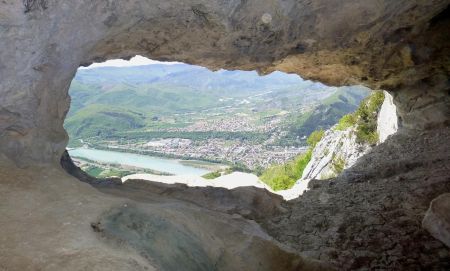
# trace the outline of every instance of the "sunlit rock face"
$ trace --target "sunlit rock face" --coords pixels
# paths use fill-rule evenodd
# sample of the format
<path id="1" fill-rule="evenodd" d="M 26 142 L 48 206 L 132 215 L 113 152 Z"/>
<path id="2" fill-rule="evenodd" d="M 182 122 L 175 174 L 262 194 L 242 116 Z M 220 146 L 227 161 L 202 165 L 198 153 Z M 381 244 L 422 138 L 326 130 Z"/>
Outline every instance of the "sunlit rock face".
<path id="1" fill-rule="evenodd" d="M 282 1 L 256 0 L 208 1 L 204 0 L 170 1 L 60 1 L 48 0 L 20 1 L 7 0 L 0 3 L 0 135 L 0 154 L 24 166 L 33 162 L 57 163 L 67 143 L 67 136 L 63 128 L 63 122 L 70 103 L 68 88 L 77 68 L 92 62 L 115 58 L 127 58 L 138 54 L 159 60 L 175 60 L 204 66 L 214 69 L 259 69 L 263 74 L 277 69 L 335 85 L 362 83 L 371 87 L 386 89 L 392 92 L 404 128 L 425 129 L 449 123 L 449 38 L 448 1 L 396 1 L 348 0 Z"/>
<path id="2" fill-rule="evenodd" d="M 298 182 L 313 179 L 323 180 L 333 178 L 340 174 L 343 169 L 346 169 L 354 165 L 359 158 L 368 152 L 372 148 L 368 143 L 358 142 L 356 135 L 355 127 L 351 127 L 343 131 L 337 130 L 336 126 L 331 129 L 326 131 L 322 139 L 315 147 L 310 161 L 303 172 L 302 178 Z"/>
<path id="3" fill-rule="evenodd" d="M 385 91 L 384 96 L 385 98 L 378 115 L 377 122 L 377 131 L 379 139 L 379 143 L 383 143 L 389 136 L 397 132 L 398 128 L 398 119 L 397 110 L 395 105 L 393 101 L 393 97 Z"/>

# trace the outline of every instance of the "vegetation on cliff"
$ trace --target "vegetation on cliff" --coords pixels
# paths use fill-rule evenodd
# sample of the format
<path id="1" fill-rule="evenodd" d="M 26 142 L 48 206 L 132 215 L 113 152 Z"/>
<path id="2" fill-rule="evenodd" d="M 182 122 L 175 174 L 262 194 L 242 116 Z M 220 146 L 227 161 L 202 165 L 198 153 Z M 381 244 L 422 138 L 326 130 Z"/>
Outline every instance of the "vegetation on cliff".
<path id="1" fill-rule="evenodd" d="M 381 91 L 373 91 L 372 94 L 363 100 L 358 108 L 354 113 L 348 114 L 342 117 L 339 121 L 335 129 L 343 131 L 351 127 L 355 127 L 357 142 L 363 144 L 368 144 L 372 145 L 376 144 L 378 140 L 377 127 L 377 117 L 384 99 L 384 93 Z"/>
<path id="2" fill-rule="evenodd" d="M 274 165 L 265 170 L 259 177 L 264 182 L 268 185 L 275 190 L 283 190 L 291 188 L 295 183 L 299 179 L 300 179 L 305 168 L 309 162 L 311 158 L 312 152 L 314 148 L 324 135 L 324 130 L 316 130 L 308 137 L 307 141 L 309 148 L 306 152 L 298 156 L 293 160 L 281 165 Z"/>
<path id="3" fill-rule="evenodd" d="M 378 141 L 377 126 L 377 119 L 378 113 L 384 100 L 384 95 L 382 91 L 373 91 L 371 95 L 363 100 L 354 113 L 344 115 L 339 121 L 335 128 L 337 130 L 343 131 L 353 127 L 357 143 L 373 145 Z M 270 167 L 261 174 L 260 179 L 276 190 L 283 190 L 292 187 L 298 179 L 300 179 L 305 168 L 311 159 L 312 152 L 317 144 L 322 138 L 324 134 L 324 130 L 316 130 L 310 134 L 307 140 L 309 147 L 308 151 L 298 156 L 294 159 L 286 163 L 279 165 L 274 165 Z M 345 160 L 340 156 L 333 155 L 332 161 L 333 177 L 343 171 L 345 166 Z"/>

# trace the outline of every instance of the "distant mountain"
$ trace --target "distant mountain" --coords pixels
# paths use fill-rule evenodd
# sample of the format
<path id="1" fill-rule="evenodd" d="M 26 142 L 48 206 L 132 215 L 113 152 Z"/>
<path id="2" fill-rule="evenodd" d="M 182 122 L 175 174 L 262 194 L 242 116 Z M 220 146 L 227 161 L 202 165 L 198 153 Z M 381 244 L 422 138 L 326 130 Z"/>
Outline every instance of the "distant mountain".
<path id="1" fill-rule="evenodd" d="M 213 72 L 205 68 L 185 64 L 155 65 L 129 67 L 106 67 L 90 69 L 79 69 L 68 91 L 72 98 L 72 102 L 65 126 L 71 138 L 82 138 L 109 135 L 119 132 L 135 130 L 145 131 L 152 130 L 163 130 L 169 127 L 184 127 L 196 119 L 211 116 L 242 113 L 249 114 L 266 114 L 287 111 L 300 118 L 306 118 L 295 113 L 302 108 L 316 109 L 306 120 L 290 119 L 295 125 L 291 132 L 301 134 L 318 125 L 322 127 L 333 124 L 343 115 L 354 110 L 361 99 L 367 95 L 367 89 L 359 87 L 351 88 L 331 88 L 318 83 L 304 80 L 297 76 L 278 72 L 260 77 L 256 72 L 244 71 L 230 71 L 222 70 Z"/>
<path id="2" fill-rule="evenodd" d="M 70 117 L 76 112 L 89 104 L 118 105 L 138 108 L 148 111 L 156 111 L 164 113 L 183 112 L 191 110 L 199 110 L 220 105 L 219 98 L 243 97 L 268 91 L 278 91 L 289 88 L 304 89 L 309 87 L 313 88 L 320 84 L 302 80 L 299 76 L 275 72 L 266 76 L 259 76 L 256 72 L 240 71 L 221 71 L 213 72 L 205 68 L 184 64 L 175 64 L 173 65 L 154 65 L 131 67 L 107 67 L 91 69 L 82 69 L 78 71 L 70 87 L 70 93 L 73 102 L 69 113 Z"/>
<path id="3" fill-rule="evenodd" d="M 355 111 L 358 107 L 360 103 L 369 93 L 367 89 L 360 87 L 341 87 L 334 94 L 323 100 L 321 104 L 311 111 L 303 114 L 293 115 L 289 122 L 286 129 L 290 132 L 290 134 L 302 137 L 307 136 L 316 130 L 321 129 L 326 130 L 338 122 L 340 118 L 347 114 Z"/>
<path id="4" fill-rule="evenodd" d="M 79 70 L 74 80 L 82 84 L 106 85 L 129 84 L 136 86 L 149 85 L 186 87 L 200 91 L 212 90 L 227 91 L 239 91 L 249 92 L 284 88 L 294 86 L 301 84 L 308 85 L 315 85 L 310 81 L 305 81 L 296 75 L 291 75 L 279 72 L 275 72 L 265 76 L 260 76 L 254 71 L 231 71 L 221 70 L 214 72 L 202 67 L 184 64 L 175 64 L 171 65 L 153 65 L 130 67 L 107 67 L 91 69 L 83 69 Z"/>

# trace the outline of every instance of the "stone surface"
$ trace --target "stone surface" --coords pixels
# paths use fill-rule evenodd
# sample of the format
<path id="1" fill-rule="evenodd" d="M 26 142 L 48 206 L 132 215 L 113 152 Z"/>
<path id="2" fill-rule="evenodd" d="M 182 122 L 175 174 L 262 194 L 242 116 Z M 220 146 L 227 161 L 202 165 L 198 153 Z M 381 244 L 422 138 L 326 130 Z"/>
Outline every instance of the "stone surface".
<path id="1" fill-rule="evenodd" d="M 159 191 L 153 191 L 154 197 L 145 196 L 145 190 L 140 193 L 131 189 L 118 188 L 111 182 L 92 186 L 70 177 L 62 170 L 52 166 L 23 169 L 16 168 L 13 164 L 2 162 L 0 166 L 0 196 L 2 200 L 0 207 L 0 270 L 166 270 L 268 270 L 331 270 L 326 265 L 302 257 L 296 252 L 275 241 L 254 221 L 243 218 L 238 211 L 219 212 L 205 202 L 206 209 L 201 204 L 171 197 L 169 191 L 158 196 Z M 124 194 L 114 196 L 113 190 Z"/>
<path id="2" fill-rule="evenodd" d="M 422 222 L 422 226 L 426 229 L 436 238 L 441 241 L 449 247 L 450 247 L 450 193 L 446 193 L 441 195 L 432 201 L 429 208 L 426 213 L 424 218 Z"/>
<path id="3" fill-rule="evenodd" d="M 380 143 L 384 142 L 389 136 L 397 132 L 398 128 L 398 118 L 397 114 L 396 107 L 393 101 L 393 98 L 388 92 L 384 91 L 384 95 L 385 99 L 378 114 L 377 125 L 377 131 L 379 138 Z"/>
<path id="4" fill-rule="evenodd" d="M 149 2 L 141 0 L 119 1 L 70 1 L 40 0 L 24 1 L 30 6 L 25 6 L 23 1 L 6 0 L 0 3 L 0 79 L 0 154 L 22 167 L 35 163 L 58 163 L 67 142 L 67 136 L 63 128 L 63 121 L 69 107 L 68 87 L 78 67 L 92 62 L 115 58 L 128 58 L 138 54 L 161 60 L 173 60 L 206 66 L 212 69 L 257 69 L 264 74 L 277 69 L 298 74 L 306 78 L 336 85 L 361 83 L 376 89 L 385 89 L 392 92 L 403 127 L 410 129 L 431 128 L 449 123 L 449 71 L 450 39 L 448 35 L 449 0 L 426 1 L 422 0 L 377 1 L 367 0 L 335 0 L 293 1 L 251 0 L 247 1 L 161 0 Z"/>
<path id="5" fill-rule="evenodd" d="M 395 269 L 420 270 L 449 270 L 450 250 L 445 247 L 446 235 L 445 216 L 448 212 L 448 200 L 441 196 L 433 201 L 428 211 L 429 202 L 443 192 L 450 192 L 450 146 L 441 143 L 450 141 L 450 128 L 442 128 L 426 132 L 406 133 L 402 131 L 389 137 L 385 142 L 375 147 L 348 169 L 340 177 L 328 180 L 312 180 L 309 185 L 310 190 L 300 197 L 289 202 L 279 202 L 258 191 L 247 190 L 243 193 L 236 194 L 232 191 L 209 189 L 191 189 L 184 186 L 155 184 L 138 181 L 133 181 L 120 187 L 110 184 L 94 184 L 100 191 L 117 196 L 147 202 L 185 201 L 209 210 L 241 215 L 254 220 L 265 228 L 271 236 L 305 256 L 330 263 L 339 270 L 362 270 L 366 269 L 389 270 Z M 421 222 L 431 235 L 421 226 Z M 266 201 L 261 206 L 261 200 Z"/>
<path id="6" fill-rule="evenodd" d="M 252 186 L 229 189 L 209 186 L 205 187 L 190 187 L 184 184 L 168 184 L 136 179 L 129 179 L 123 183 L 120 178 L 97 179 L 87 174 L 75 165 L 66 151 L 63 156 L 61 163 L 62 167 L 71 175 L 83 182 L 89 183 L 103 192 L 110 193 L 117 196 L 154 202 L 155 200 L 164 201 L 169 195 L 172 200 L 174 199 L 198 205 L 208 209 L 230 214 L 238 214 L 249 219 L 256 220 L 261 220 L 287 211 L 285 204 L 281 196 L 271 193 L 267 189 L 257 188 Z"/>
<path id="7" fill-rule="evenodd" d="M 300 182 L 312 179 L 319 179 L 319 180 L 332 178 L 341 173 L 339 166 L 343 166 L 343 169 L 349 168 L 355 164 L 358 159 L 370 150 L 371 146 L 357 142 L 354 127 L 351 127 L 343 131 L 336 130 L 334 127 L 325 132 L 323 137 L 313 150 L 312 156 L 310 161 L 303 172 L 302 178 L 298 181 Z"/>
<path id="8" fill-rule="evenodd" d="M 373 147 L 367 143 L 357 141 L 355 126 L 350 127 L 343 131 L 337 130 L 337 125 L 326 131 L 323 137 L 314 148 L 311 159 L 303 172 L 302 177 L 298 182 L 299 183 L 313 179 L 323 180 L 335 177 L 345 169 L 352 167 L 357 161 L 361 157 L 369 151 Z M 377 116 L 377 132 L 379 136 L 379 143 L 384 142 L 388 137 L 398 131 L 398 119 L 395 106 L 391 95 L 385 91 L 385 99 Z"/>
<path id="9" fill-rule="evenodd" d="M 422 221 L 432 200 L 443 193 L 450 193 L 450 145 L 441 143 L 450 141 L 450 128 L 415 133 L 415 134 L 400 132 L 391 136 L 383 143 L 375 147 L 357 161 L 355 165 L 347 170 L 339 177 L 329 180 L 312 180 L 309 184 L 310 189 L 297 199 L 290 201 L 291 207 L 289 212 L 262 223 L 269 233 L 281 242 L 301 252 L 306 256 L 313 257 L 332 264 L 339 270 L 450 270 L 450 249 L 432 236 L 422 226 Z M 440 226 L 430 221 L 434 229 Z M 446 210 L 441 207 L 439 213 Z"/>

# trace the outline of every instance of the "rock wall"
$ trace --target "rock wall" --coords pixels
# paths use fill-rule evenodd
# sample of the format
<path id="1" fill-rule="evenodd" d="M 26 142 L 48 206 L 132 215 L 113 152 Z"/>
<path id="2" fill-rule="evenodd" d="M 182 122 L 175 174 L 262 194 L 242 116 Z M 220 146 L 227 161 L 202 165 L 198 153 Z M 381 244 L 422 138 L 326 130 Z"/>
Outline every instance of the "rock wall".
<path id="1" fill-rule="evenodd" d="M 333 178 L 340 174 L 345 169 L 352 167 L 357 161 L 361 157 L 374 147 L 367 143 L 358 141 L 356 134 L 356 126 L 350 127 L 342 131 L 337 129 L 338 125 L 336 125 L 325 132 L 324 136 L 315 147 L 312 154 L 311 160 L 306 167 L 299 182 L 307 180 L 316 179 L 320 180 Z M 392 96 L 388 93 L 384 91 L 384 101 L 377 115 L 377 131 L 380 143 L 384 142 L 389 136 L 397 132 L 398 128 L 398 118 L 395 104 L 394 106 Z"/>
<path id="2" fill-rule="evenodd" d="M 333 127 L 325 132 L 324 136 L 314 149 L 310 161 L 306 167 L 299 182 L 312 179 L 316 179 L 320 180 L 333 178 L 340 174 L 343 169 L 347 169 L 355 164 L 357 160 L 371 149 L 371 146 L 367 144 L 361 144 L 357 142 L 354 127 L 341 131 L 337 130 Z"/>
<path id="3" fill-rule="evenodd" d="M 445 193 L 432 200 L 428 209 L 422 222 L 422 226 L 430 232 L 430 234 L 450 248 L 450 193 Z"/>
<path id="4" fill-rule="evenodd" d="M 290 212 L 274 218 L 265 224 L 271 235 L 297 249 L 305 255 L 331 263 L 339 270 L 450 270 L 450 249 L 444 245 L 448 241 L 450 176 L 450 145 L 442 143 L 450 141 L 450 128 L 425 131 L 407 132 L 403 130 L 391 136 L 383 143 L 376 146 L 357 161 L 355 165 L 336 178 L 328 181 L 312 180 L 309 184 L 309 189 L 300 197 L 291 201 L 292 207 Z M 426 218 L 423 223 L 427 230 L 422 227 L 422 220 L 427 212 Z"/>
<path id="5" fill-rule="evenodd" d="M 0 2 L 0 158 L 14 161 L 19 167 L 39 163 L 58 163 L 67 143 L 67 135 L 62 127 L 70 102 L 68 88 L 77 68 L 81 65 L 113 58 L 128 58 L 137 54 L 160 60 L 173 60 L 202 65 L 212 69 L 256 69 L 263 73 L 279 70 L 298 74 L 306 78 L 336 85 L 362 83 L 374 89 L 385 89 L 392 92 L 403 127 L 410 129 L 425 129 L 449 124 L 449 71 L 450 39 L 448 35 L 449 0 L 395 0 L 334 0 L 296 1 L 250 0 L 246 1 L 166 0 L 95 1 L 43 0 L 21 1 L 7 0 Z"/>

